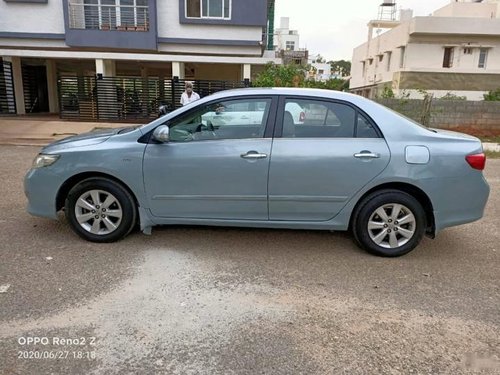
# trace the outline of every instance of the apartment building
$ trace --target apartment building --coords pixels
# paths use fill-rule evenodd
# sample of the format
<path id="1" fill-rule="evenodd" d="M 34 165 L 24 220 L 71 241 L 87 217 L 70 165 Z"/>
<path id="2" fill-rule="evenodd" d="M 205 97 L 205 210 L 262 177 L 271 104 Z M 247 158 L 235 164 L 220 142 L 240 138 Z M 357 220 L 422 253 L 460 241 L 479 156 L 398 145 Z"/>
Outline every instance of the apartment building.
<path id="1" fill-rule="evenodd" d="M 298 30 L 294 30 L 290 29 L 290 17 L 280 17 L 280 27 L 275 29 L 274 38 L 274 44 L 275 48 L 279 51 L 284 50 L 291 50 L 289 51 L 299 50 L 300 36 Z"/>
<path id="2" fill-rule="evenodd" d="M 274 0 L 132 0 L 0 0 L 0 111 L 21 114 L 33 112 L 59 113 L 61 104 L 81 112 L 84 94 L 90 99 L 102 97 L 111 100 L 125 90 L 131 91 L 130 97 L 146 94 L 149 108 L 153 105 L 151 90 L 159 91 L 154 95 L 162 95 L 169 88 L 163 83 L 186 79 L 241 82 L 250 79 L 268 62 L 280 63 L 273 51 L 267 51 L 268 35 L 274 21 Z M 112 77 L 116 80 L 112 84 L 114 93 L 102 91 L 98 83 Z M 142 85 L 140 89 L 124 87 L 123 77 L 129 77 L 125 84 Z M 90 104 L 89 111 L 99 111 L 98 104 Z"/>
<path id="3" fill-rule="evenodd" d="M 273 37 L 274 48 L 282 60 L 284 64 L 290 64 L 307 65 L 308 59 L 308 51 L 304 48 L 300 48 L 300 36 L 298 30 L 290 29 L 290 17 L 281 17 L 280 20 L 279 28 L 275 29 Z"/>
<path id="4" fill-rule="evenodd" d="M 393 10 L 388 12 L 382 10 L 380 19 L 370 21 L 368 41 L 354 49 L 353 55 L 350 88 L 352 92 L 372 98 L 380 94 L 386 87 L 392 89 L 396 96 L 404 93 L 413 98 L 421 98 L 424 91 L 440 97 L 450 94 L 464 96 L 470 100 L 483 100 L 483 93 L 500 88 L 500 2 L 496 0 L 473 1 L 469 0 L 452 0 L 449 5 L 435 11 L 430 17 L 413 17 L 411 11 L 403 11 L 399 20 L 394 17 L 396 4 L 396 0 L 384 0 L 381 8 Z M 393 16 L 383 17 L 384 13 Z"/>

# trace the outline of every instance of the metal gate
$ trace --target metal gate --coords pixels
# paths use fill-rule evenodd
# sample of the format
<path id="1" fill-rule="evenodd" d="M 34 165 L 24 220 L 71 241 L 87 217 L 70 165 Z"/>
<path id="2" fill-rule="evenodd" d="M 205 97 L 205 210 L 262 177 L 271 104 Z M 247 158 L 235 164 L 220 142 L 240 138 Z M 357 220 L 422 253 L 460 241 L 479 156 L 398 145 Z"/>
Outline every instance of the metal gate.
<path id="1" fill-rule="evenodd" d="M 180 107 L 180 99 L 185 87 L 185 80 L 173 79 L 161 79 L 157 77 L 146 78 L 140 77 L 106 77 L 100 78 L 92 76 L 58 76 L 58 86 L 60 110 L 60 118 L 93 121 L 135 121 L 139 119 L 152 119 L 158 117 L 158 106 L 165 105 L 169 111 Z M 246 87 L 250 85 L 248 81 L 218 81 L 197 80 L 193 81 L 194 90 L 203 97 L 222 90 Z"/>
<path id="2" fill-rule="evenodd" d="M 0 61 L 0 115 L 12 114 L 16 114 L 16 106 L 12 70 L 12 63 L 5 61 Z"/>

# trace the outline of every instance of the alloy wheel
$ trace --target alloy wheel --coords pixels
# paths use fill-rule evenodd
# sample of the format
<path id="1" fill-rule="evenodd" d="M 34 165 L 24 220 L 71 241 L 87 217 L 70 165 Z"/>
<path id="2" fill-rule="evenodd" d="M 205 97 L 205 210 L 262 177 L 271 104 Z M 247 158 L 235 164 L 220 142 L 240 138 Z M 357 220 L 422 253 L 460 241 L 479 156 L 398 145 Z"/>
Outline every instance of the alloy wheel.
<path id="1" fill-rule="evenodd" d="M 381 206 L 373 212 L 368 221 L 368 233 L 372 241 L 379 246 L 385 248 L 394 249 L 402 246 L 409 242 L 414 235 L 416 230 L 416 218 L 410 209 L 401 204 L 389 203 Z"/>
<path id="2" fill-rule="evenodd" d="M 75 204 L 75 215 L 76 219 L 82 228 L 88 232 L 97 235 L 106 235 L 115 231 L 119 226 L 122 220 L 123 214 L 122 208 L 117 198 L 112 194 L 103 190 L 89 190 L 80 195 Z"/>

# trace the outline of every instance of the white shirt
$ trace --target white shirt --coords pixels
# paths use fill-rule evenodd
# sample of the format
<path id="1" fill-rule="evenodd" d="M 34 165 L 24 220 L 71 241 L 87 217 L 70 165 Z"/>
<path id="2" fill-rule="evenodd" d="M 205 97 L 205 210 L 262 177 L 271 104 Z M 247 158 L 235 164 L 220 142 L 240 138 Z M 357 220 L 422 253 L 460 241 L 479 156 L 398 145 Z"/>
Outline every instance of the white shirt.
<path id="1" fill-rule="evenodd" d="M 193 91 L 191 94 L 190 98 L 185 91 L 182 93 L 180 103 L 184 106 L 200 99 L 200 96 L 196 93 Z"/>

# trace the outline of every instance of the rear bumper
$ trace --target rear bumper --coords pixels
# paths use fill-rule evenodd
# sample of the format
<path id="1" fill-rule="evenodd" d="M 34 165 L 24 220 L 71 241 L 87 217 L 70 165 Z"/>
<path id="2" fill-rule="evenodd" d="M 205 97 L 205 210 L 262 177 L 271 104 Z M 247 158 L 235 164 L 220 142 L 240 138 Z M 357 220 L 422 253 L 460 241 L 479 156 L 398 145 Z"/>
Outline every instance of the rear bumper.
<path id="1" fill-rule="evenodd" d="M 56 205 L 56 195 L 62 183 L 60 177 L 50 172 L 50 167 L 34 169 L 29 170 L 24 179 L 24 190 L 28 201 L 27 212 L 35 216 L 45 217 L 55 219 L 57 218 Z"/>
<path id="2" fill-rule="evenodd" d="M 472 175 L 456 178 L 444 178 L 445 184 L 440 183 L 438 188 L 431 189 L 427 186 L 428 191 L 432 191 L 431 198 L 434 207 L 435 229 L 436 233 L 446 228 L 476 221 L 483 217 L 485 208 L 489 197 L 490 189 L 488 184 L 481 173 L 477 172 Z"/>

